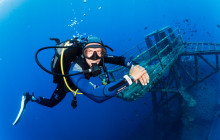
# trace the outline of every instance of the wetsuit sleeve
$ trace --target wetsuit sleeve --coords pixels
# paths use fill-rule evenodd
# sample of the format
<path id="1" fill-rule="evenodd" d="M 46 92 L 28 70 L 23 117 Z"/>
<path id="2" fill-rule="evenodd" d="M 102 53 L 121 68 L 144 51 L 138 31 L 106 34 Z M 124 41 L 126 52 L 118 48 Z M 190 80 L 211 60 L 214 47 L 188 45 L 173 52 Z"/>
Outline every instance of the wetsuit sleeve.
<path id="1" fill-rule="evenodd" d="M 119 65 L 124 66 L 128 68 L 131 68 L 132 65 L 136 65 L 137 63 L 136 62 L 131 60 L 131 59 L 121 56 L 106 55 L 104 58 L 104 62 L 107 63 Z"/>
<path id="2" fill-rule="evenodd" d="M 104 85 L 100 85 L 100 86 L 93 83 L 87 79 L 85 78 L 84 74 L 78 74 L 80 75 L 71 76 L 71 79 L 74 85 L 85 95 L 96 102 L 100 103 L 115 96 L 119 93 L 121 92 L 129 86 L 129 83 L 127 79 L 125 78 L 116 82 L 111 82 L 110 84 Z M 79 72 L 79 71 L 74 70 L 73 65 L 72 66 L 69 72 L 71 74 Z M 97 79 L 101 80 L 98 78 L 97 78 Z"/>

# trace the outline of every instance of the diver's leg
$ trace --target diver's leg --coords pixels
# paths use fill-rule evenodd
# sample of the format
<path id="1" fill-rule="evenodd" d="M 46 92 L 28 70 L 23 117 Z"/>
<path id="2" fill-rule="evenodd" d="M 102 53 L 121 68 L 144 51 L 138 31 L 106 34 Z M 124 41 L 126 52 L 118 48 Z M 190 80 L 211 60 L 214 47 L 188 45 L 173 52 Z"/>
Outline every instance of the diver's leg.
<path id="1" fill-rule="evenodd" d="M 15 120 L 12 124 L 12 125 L 16 125 L 19 122 L 23 115 L 25 110 L 26 104 L 30 101 L 35 102 L 42 105 L 50 107 L 52 107 L 59 103 L 66 95 L 67 92 L 64 90 L 64 86 L 63 82 L 59 82 L 61 83 L 58 83 L 56 88 L 51 98 L 49 99 L 44 98 L 42 97 L 36 98 L 33 94 L 29 94 L 29 92 L 25 92 L 22 97 L 21 106 L 20 110 Z"/>
<path id="2" fill-rule="evenodd" d="M 63 82 L 59 83 L 58 83 L 56 88 L 50 99 L 46 99 L 46 98 L 39 96 L 41 97 L 35 97 L 33 94 L 32 97 L 31 101 L 35 102 L 44 106 L 50 107 L 54 107 L 56 105 L 60 102 L 61 102 L 64 97 L 66 96 L 67 92 L 65 91 Z"/>

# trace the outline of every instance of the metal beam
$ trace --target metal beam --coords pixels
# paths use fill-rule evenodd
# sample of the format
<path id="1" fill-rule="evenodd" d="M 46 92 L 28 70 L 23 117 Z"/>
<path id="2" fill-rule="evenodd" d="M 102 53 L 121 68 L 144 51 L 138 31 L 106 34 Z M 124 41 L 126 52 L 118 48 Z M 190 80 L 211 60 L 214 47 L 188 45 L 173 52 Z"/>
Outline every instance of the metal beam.
<path id="1" fill-rule="evenodd" d="M 180 56 L 187 56 L 192 55 L 196 55 L 200 54 L 201 55 L 207 55 L 220 54 L 220 50 L 210 50 L 208 51 L 203 51 L 189 52 L 185 52 Z"/>
<path id="2" fill-rule="evenodd" d="M 180 66 L 183 70 L 190 78 L 192 81 L 195 81 L 195 78 L 181 65 L 183 64 L 179 64 Z"/>
<path id="3" fill-rule="evenodd" d="M 195 62 L 195 81 L 198 81 L 199 79 L 199 75 L 198 72 L 199 74 L 198 68 L 199 70 L 199 64 L 198 66 L 199 61 L 198 60 L 198 56 L 196 55 L 194 56 Z"/>
<path id="4" fill-rule="evenodd" d="M 207 62 L 209 61 L 205 59 L 202 55 L 198 55 L 202 60 L 206 62 L 209 66 L 213 68 L 214 71 L 216 71 L 215 65 L 214 67 L 210 62 Z"/>
<path id="5" fill-rule="evenodd" d="M 186 89 L 188 89 L 200 83 L 211 76 L 218 72 L 220 70 L 213 72 L 209 74 L 203 78 L 196 82 L 195 82 L 192 84 L 186 87 Z"/>
<path id="6" fill-rule="evenodd" d="M 219 57 L 216 53 L 216 67 L 218 71 L 220 69 L 219 66 Z"/>

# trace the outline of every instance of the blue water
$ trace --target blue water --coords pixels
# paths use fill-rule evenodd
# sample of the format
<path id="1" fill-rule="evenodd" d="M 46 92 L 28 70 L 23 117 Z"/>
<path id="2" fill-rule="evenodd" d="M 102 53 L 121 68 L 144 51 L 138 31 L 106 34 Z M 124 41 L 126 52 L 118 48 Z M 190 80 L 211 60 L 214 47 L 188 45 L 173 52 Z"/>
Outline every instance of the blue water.
<path id="1" fill-rule="evenodd" d="M 104 43 L 110 46 L 115 50 L 114 54 L 119 55 L 129 48 L 142 41 L 147 34 L 155 30 L 169 25 L 174 28 L 178 26 L 185 29 L 186 33 L 183 37 L 185 41 L 219 42 L 220 30 L 218 26 L 220 23 L 220 2 L 217 0 L 177 0 L 122 0 L 118 1 L 114 0 L 87 0 L 86 3 L 81 0 L 40 0 L 36 1 L 32 0 L 0 0 L 0 42 L 1 46 L 0 57 L 0 91 L 1 95 L 0 102 L 0 140 L 81 140 L 113 140 L 111 139 L 130 140 L 139 139 L 141 140 L 152 139 L 152 133 L 153 125 L 151 112 L 152 108 L 150 95 L 148 94 L 141 99 L 134 102 L 125 102 L 117 98 L 113 98 L 101 104 L 96 103 L 83 96 L 78 96 L 78 107 L 74 111 L 70 104 L 73 97 L 69 93 L 62 102 L 53 108 L 49 108 L 33 103 L 28 103 L 24 116 L 17 126 L 11 126 L 19 110 L 21 97 L 24 92 L 29 91 L 41 96 L 50 97 L 55 89 L 56 85 L 52 83 L 52 76 L 46 73 L 37 66 L 34 59 L 35 52 L 42 47 L 56 44 L 48 39 L 54 37 L 60 38 L 62 41 L 70 38 L 74 35 L 95 35 L 101 37 Z M 48 68 L 50 68 L 50 62 L 53 55 L 53 50 L 41 54 L 40 61 Z M 197 31 L 192 37 L 192 29 Z M 187 18 L 188 22 L 184 22 Z M 77 21 L 75 25 L 73 21 Z"/>

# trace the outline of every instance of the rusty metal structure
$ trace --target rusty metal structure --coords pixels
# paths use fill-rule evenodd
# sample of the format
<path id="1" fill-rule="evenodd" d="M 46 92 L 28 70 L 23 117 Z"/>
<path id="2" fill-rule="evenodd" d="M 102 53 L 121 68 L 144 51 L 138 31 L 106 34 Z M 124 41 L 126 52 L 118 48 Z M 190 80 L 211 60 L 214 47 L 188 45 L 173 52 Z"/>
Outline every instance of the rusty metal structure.
<path id="1" fill-rule="evenodd" d="M 143 41 L 132 48 L 122 55 L 129 57 L 137 62 L 142 66 L 146 68 L 149 74 L 150 78 L 150 82 L 147 86 L 143 86 L 139 83 L 140 84 L 134 84 L 130 86 L 124 91 L 117 96 L 117 97 L 126 101 L 134 101 L 142 97 L 147 93 L 151 93 L 152 98 L 153 110 L 155 126 L 155 133 L 157 133 L 154 139 L 162 139 L 162 137 L 165 137 L 165 132 L 157 128 L 157 124 L 160 123 L 161 118 L 163 118 L 163 122 L 168 122 L 174 119 L 174 117 L 180 116 L 184 116 L 184 113 L 180 113 L 183 108 L 192 107 L 196 105 L 196 101 L 187 91 L 187 89 L 191 88 L 201 82 L 208 78 L 220 70 L 219 60 L 220 48 L 220 43 L 211 43 L 195 42 L 197 43 L 185 42 L 183 41 L 181 33 L 179 29 L 174 30 L 168 26 L 163 28 L 155 31 L 147 35 Z M 129 70 L 121 66 L 108 65 L 108 70 L 110 77 L 112 81 L 116 81 L 120 76 L 121 78 L 124 74 L 128 74 Z M 209 68 L 209 72 L 202 73 L 200 66 L 201 62 L 206 64 Z M 176 114 L 171 114 L 175 112 L 179 112 Z M 208 59 L 211 55 L 212 59 Z M 164 126 L 168 126 L 165 123 Z M 173 111 L 178 110 L 180 111 Z"/>

